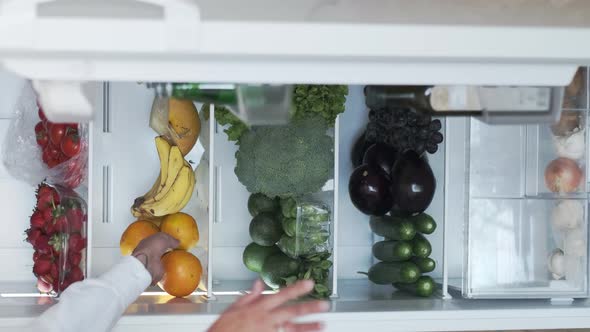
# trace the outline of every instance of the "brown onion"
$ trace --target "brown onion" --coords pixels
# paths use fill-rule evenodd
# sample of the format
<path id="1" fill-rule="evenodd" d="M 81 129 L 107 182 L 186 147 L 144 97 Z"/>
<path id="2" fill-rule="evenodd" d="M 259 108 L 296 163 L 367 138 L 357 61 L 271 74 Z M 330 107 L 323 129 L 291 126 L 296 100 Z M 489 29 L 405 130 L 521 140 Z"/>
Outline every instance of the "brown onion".
<path id="1" fill-rule="evenodd" d="M 545 171 L 545 183 L 548 189 L 553 192 L 564 193 L 570 193 L 576 191 L 582 180 L 583 174 L 576 162 L 567 158 L 559 158 L 550 162 Z"/>

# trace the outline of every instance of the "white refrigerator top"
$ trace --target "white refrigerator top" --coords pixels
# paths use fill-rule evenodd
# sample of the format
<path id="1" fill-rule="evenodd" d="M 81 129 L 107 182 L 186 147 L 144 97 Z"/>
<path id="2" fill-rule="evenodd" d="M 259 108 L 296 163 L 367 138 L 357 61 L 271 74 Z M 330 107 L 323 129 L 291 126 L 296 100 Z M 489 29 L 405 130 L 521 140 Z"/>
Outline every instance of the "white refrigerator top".
<path id="1" fill-rule="evenodd" d="M 129 0 L 0 0 L 0 61 L 7 68 L 29 78 L 55 80 L 204 81 L 209 82 L 395 84 L 431 84 L 566 85 L 571 79 L 576 66 L 590 63 L 590 44 L 583 42 L 590 39 L 590 2 L 581 0 L 437 0 L 368 0 L 364 1 L 302 0 L 292 1 L 252 0 L 146 0 L 141 2 Z"/>

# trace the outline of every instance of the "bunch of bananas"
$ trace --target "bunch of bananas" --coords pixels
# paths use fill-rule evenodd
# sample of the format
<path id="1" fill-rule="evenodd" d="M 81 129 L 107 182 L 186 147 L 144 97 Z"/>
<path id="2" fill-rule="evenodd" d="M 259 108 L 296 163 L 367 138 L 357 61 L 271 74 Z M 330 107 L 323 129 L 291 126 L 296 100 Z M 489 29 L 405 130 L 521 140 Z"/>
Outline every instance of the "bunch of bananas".
<path id="1" fill-rule="evenodd" d="M 166 139 L 161 136 L 155 138 L 160 164 L 160 174 L 151 189 L 144 195 L 135 199 L 134 203 L 131 209 L 133 216 L 140 218 L 152 219 L 179 212 L 187 205 L 192 196 L 195 183 L 195 177 L 191 166 L 184 158 L 178 146 L 171 146 Z"/>

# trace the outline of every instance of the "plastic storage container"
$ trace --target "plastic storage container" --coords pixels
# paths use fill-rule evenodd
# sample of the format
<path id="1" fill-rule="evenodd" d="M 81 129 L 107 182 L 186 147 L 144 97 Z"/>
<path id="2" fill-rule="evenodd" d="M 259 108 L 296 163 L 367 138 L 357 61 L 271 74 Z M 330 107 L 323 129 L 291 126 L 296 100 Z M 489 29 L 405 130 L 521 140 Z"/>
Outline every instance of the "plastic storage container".
<path id="1" fill-rule="evenodd" d="M 39 292 L 58 296 L 73 283 L 84 279 L 86 274 L 87 221 L 87 206 L 85 201 L 73 190 L 60 186 L 52 186 L 42 182 L 37 191 L 37 205 L 31 218 L 31 226 L 26 232 L 28 241 L 34 248 L 33 261 L 33 272 L 38 279 L 37 286 Z"/>
<path id="2" fill-rule="evenodd" d="M 561 121 L 555 125 L 490 126 L 472 118 L 468 123 L 469 143 L 467 148 L 468 162 L 467 196 L 465 222 L 466 229 L 465 244 L 465 267 L 463 285 L 463 295 L 468 298 L 555 298 L 562 297 L 575 298 L 588 296 L 587 240 L 588 236 L 587 221 L 588 192 L 586 175 L 588 160 L 587 154 L 588 148 L 587 129 L 586 90 L 585 85 L 576 89 L 576 94 L 565 97 L 565 104 L 583 109 L 563 111 Z"/>

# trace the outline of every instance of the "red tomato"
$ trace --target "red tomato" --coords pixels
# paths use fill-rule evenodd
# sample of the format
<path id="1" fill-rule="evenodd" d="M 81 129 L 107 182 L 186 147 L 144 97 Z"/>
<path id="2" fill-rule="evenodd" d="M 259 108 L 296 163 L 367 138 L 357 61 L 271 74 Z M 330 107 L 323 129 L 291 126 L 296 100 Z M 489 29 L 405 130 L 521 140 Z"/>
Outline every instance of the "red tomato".
<path id="1" fill-rule="evenodd" d="M 44 128 L 43 130 L 36 134 L 36 141 L 38 145 L 42 148 L 44 148 L 48 145 L 49 141 L 49 138 Z"/>
<path id="2" fill-rule="evenodd" d="M 63 138 L 61 144 L 61 150 L 63 154 L 71 158 L 72 157 L 76 156 L 80 151 L 81 147 L 80 142 L 80 137 L 76 134 L 69 134 Z"/>
<path id="3" fill-rule="evenodd" d="M 48 163 L 51 158 L 49 156 L 49 151 L 46 146 L 43 150 L 42 155 L 42 161 L 47 165 Z"/>
<path id="4" fill-rule="evenodd" d="M 78 132 L 78 124 L 76 123 L 67 123 L 66 126 L 66 135 L 69 134 L 77 134 Z"/>
<path id="5" fill-rule="evenodd" d="M 66 129 L 66 125 L 62 124 L 52 124 L 49 129 L 49 136 L 51 141 L 55 146 L 59 146 L 65 134 Z"/>
<path id="6" fill-rule="evenodd" d="M 67 156 L 61 152 L 60 153 L 60 154 L 57 160 L 59 164 L 61 164 L 71 159 L 71 158 Z"/>
<path id="7" fill-rule="evenodd" d="M 47 163 L 48 168 L 52 169 L 59 165 L 60 163 L 58 159 L 50 159 Z"/>
<path id="8" fill-rule="evenodd" d="M 40 105 L 38 105 L 39 107 L 38 113 L 39 119 L 40 119 L 45 122 L 47 121 L 47 117 L 45 115 L 43 110 Z"/>
<path id="9" fill-rule="evenodd" d="M 48 155 L 49 158 L 57 160 L 59 157 L 61 153 L 61 152 L 58 147 L 59 147 L 59 143 L 56 147 L 51 141 L 46 147 Z"/>
<path id="10" fill-rule="evenodd" d="M 45 131 L 45 127 L 42 121 L 36 124 L 34 129 L 36 134 L 38 134 L 43 131 Z"/>

